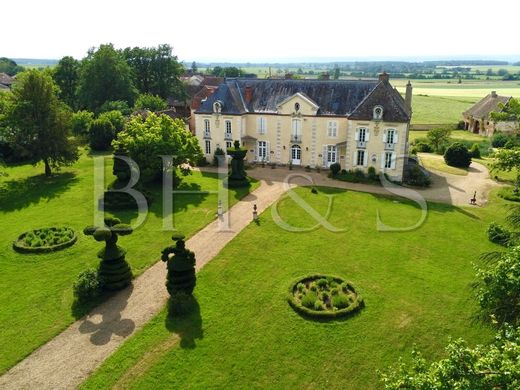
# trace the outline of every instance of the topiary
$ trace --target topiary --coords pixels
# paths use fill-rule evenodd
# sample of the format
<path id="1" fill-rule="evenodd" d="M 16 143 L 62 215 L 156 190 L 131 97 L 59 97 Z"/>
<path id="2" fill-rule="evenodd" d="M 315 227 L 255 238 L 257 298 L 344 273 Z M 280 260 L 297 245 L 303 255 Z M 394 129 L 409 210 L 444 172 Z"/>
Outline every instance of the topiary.
<path id="1" fill-rule="evenodd" d="M 341 170 L 341 165 L 338 163 L 335 163 L 331 164 L 329 168 L 330 168 L 331 174 L 334 176 L 338 174 Z"/>
<path id="2" fill-rule="evenodd" d="M 91 226 L 86 227 L 83 231 L 85 235 L 92 235 L 96 241 L 105 241 L 105 247 L 97 253 L 101 261 L 99 268 L 99 275 L 103 282 L 103 287 L 109 290 L 116 290 L 124 288 L 131 282 L 132 274 L 129 264 L 125 260 L 126 250 L 117 245 L 118 235 L 130 235 L 134 230 L 128 225 L 122 224 L 120 220 L 116 218 L 107 218 L 104 220 L 105 226 L 101 227 Z"/>
<path id="3" fill-rule="evenodd" d="M 191 251 L 185 248 L 184 234 L 173 234 L 172 240 L 176 241 L 176 245 L 165 248 L 162 252 L 161 260 L 167 263 L 167 276 L 166 287 L 171 297 L 179 293 L 191 295 L 196 284 L 195 264 L 196 264 L 195 254 Z"/>
<path id="4" fill-rule="evenodd" d="M 469 152 L 470 152 L 472 158 L 480 159 L 481 157 L 480 149 L 478 143 L 474 143 L 471 148 Z"/>
<path id="5" fill-rule="evenodd" d="M 73 293 L 76 298 L 80 301 L 87 301 L 98 297 L 100 293 L 103 286 L 102 278 L 99 275 L 98 270 L 94 268 L 90 268 L 80 273 L 77 278 L 73 285 Z"/>
<path id="6" fill-rule="evenodd" d="M 488 238 L 491 242 L 506 246 L 510 243 L 512 233 L 497 223 L 493 221 L 488 227 L 487 232 Z"/>
<path id="7" fill-rule="evenodd" d="M 467 148 L 464 144 L 456 142 L 449 146 L 446 150 L 444 154 L 444 159 L 447 165 L 456 167 L 467 168 L 471 163 L 471 155 Z"/>

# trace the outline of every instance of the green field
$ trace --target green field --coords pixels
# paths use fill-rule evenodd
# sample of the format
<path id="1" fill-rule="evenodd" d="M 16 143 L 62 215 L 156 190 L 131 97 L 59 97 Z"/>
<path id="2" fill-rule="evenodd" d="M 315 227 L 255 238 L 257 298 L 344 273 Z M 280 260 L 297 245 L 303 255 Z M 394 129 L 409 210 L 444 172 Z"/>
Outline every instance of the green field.
<path id="1" fill-rule="evenodd" d="M 505 202 L 494 197 L 486 208 L 461 208 L 431 203 L 426 221 L 420 228 L 404 233 L 377 232 L 375 222 L 378 209 L 385 224 L 401 227 L 416 223 L 420 212 L 416 207 L 405 202 L 362 193 L 321 188 L 318 195 L 312 194 L 309 188 L 297 188 L 296 193 L 321 214 L 325 214 L 329 195 L 335 195 L 330 222 L 345 232 L 333 233 L 322 228 L 306 233 L 292 233 L 279 228 L 273 221 L 269 210 L 262 214 L 259 226 L 251 224 L 199 273 L 195 294 L 198 302 L 194 313 L 183 318 L 169 317 L 166 309 L 118 349 L 82 387 L 88 389 L 121 388 L 127 389 L 156 388 L 333 388 L 366 389 L 378 387 L 377 371 L 396 363 L 400 356 L 408 357 L 414 343 L 430 360 L 442 357 L 449 337 L 463 337 L 472 345 L 489 341 L 492 331 L 473 319 L 477 309 L 470 285 L 474 277 L 473 261 L 477 263 L 481 253 L 497 248 L 487 240 L 485 229 L 489 222 L 503 217 Z M 365 300 L 366 306 L 359 314 L 345 320 L 322 322 L 306 319 L 295 313 L 285 299 L 289 285 L 296 277 L 314 272 L 336 274 L 352 281 Z M 299 227 L 311 227 L 316 223 L 286 197 L 277 208 L 285 221 Z"/>
<path id="2" fill-rule="evenodd" d="M 26 165 L 2 168 L 9 176 L 0 176 L 0 216 L 2 223 L 0 234 L 0 303 L 2 307 L 0 318 L 0 372 L 4 372 L 22 358 L 60 332 L 89 308 L 73 306 L 72 284 L 80 272 L 99 263 L 96 255 L 102 245 L 81 232 L 84 227 L 93 223 L 93 159 L 83 153 L 78 163 L 47 179 L 41 175 L 43 167 Z M 162 231 L 162 198 L 160 189 L 150 188 L 154 199 L 146 222 L 130 236 L 121 238 L 118 243 L 128 250 L 127 258 L 136 276 L 140 274 L 159 259 L 162 249 L 171 243 L 171 232 Z M 55 226 L 71 226 L 78 234 L 78 242 L 70 248 L 50 254 L 20 254 L 13 251 L 11 244 L 23 232 L 37 228 Z M 217 205 L 217 194 L 178 194 L 173 197 L 175 227 L 190 236 L 214 219 Z M 180 189 L 216 190 L 218 181 L 214 175 L 197 172 L 183 179 Z M 116 215 L 127 223 L 136 220 L 136 212 L 121 212 Z M 236 202 L 246 191 L 231 191 L 230 203 Z M 112 182 L 111 166 L 107 160 L 107 176 Z"/>

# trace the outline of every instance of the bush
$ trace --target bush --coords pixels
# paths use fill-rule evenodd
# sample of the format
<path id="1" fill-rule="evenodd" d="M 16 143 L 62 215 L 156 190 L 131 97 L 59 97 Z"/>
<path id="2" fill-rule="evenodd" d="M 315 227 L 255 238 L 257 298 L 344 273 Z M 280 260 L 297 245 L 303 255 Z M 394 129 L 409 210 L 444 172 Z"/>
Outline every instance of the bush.
<path id="1" fill-rule="evenodd" d="M 196 277 L 195 266 L 196 262 L 194 253 L 186 248 L 185 247 L 184 235 L 179 233 L 173 235 L 171 239 L 176 242 L 175 246 L 170 246 L 164 249 L 162 252 L 161 260 L 167 263 L 167 277 L 166 286 L 169 293 L 172 297 L 176 294 L 183 293 L 191 296 L 196 284 Z"/>
<path id="2" fill-rule="evenodd" d="M 504 145 L 503 148 L 507 149 L 511 149 L 515 148 L 517 144 L 513 139 L 509 139 Z"/>
<path id="3" fill-rule="evenodd" d="M 71 122 L 72 133 L 76 136 L 80 136 L 87 137 L 90 131 L 91 126 L 94 119 L 94 113 L 87 111 L 78 111 L 72 115 Z"/>
<path id="4" fill-rule="evenodd" d="M 89 134 L 89 141 L 90 147 L 94 150 L 101 151 L 108 150 L 111 146 L 112 141 L 115 136 L 115 128 L 109 119 L 105 118 L 98 118 L 92 122 Z"/>
<path id="5" fill-rule="evenodd" d="M 345 295 L 339 294 L 338 295 L 334 295 L 332 298 L 332 305 L 337 308 L 340 309 L 348 307 L 350 303 L 348 299 Z"/>
<path id="6" fill-rule="evenodd" d="M 314 303 L 314 305 L 313 309 L 317 311 L 321 311 L 323 308 L 323 304 L 318 300 L 317 299 Z"/>
<path id="7" fill-rule="evenodd" d="M 225 156 L 226 154 L 222 148 L 218 147 L 215 150 L 213 160 L 213 165 L 215 166 L 219 166 L 219 156 Z M 225 159 L 224 160 L 225 162 Z"/>
<path id="8" fill-rule="evenodd" d="M 102 288 L 102 283 L 97 270 L 94 268 L 90 268 L 80 273 L 77 278 L 73 285 L 73 294 L 79 301 L 83 302 L 94 299 L 100 295 Z"/>
<path id="9" fill-rule="evenodd" d="M 105 119 L 109 121 L 113 125 L 115 134 L 117 137 L 117 134 L 123 130 L 126 122 L 125 118 L 121 112 L 116 110 L 112 110 L 112 111 L 105 112 L 99 115 L 98 119 Z"/>
<path id="10" fill-rule="evenodd" d="M 491 242 L 506 246 L 509 244 L 511 237 L 511 232 L 506 229 L 497 223 L 493 221 L 488 227 L 487 232 L 488 238 Z"/>
<path id="11" fill-rule="evenodd" d="M 323 278 L 320 279 L 316 281 L 316 285 L 321 289 L 327 288 L 328 287 L 328 283 L 327 279 Z"/>
<path id="12" fill-rule="evenodd" d="M 509 137 L 502 133 L 498 132 L 492 136 L 492 138 L 491 143 L 493 147 L 499 148 L 504 146 L 509 139 Z"/>
<path id="13" fill-rule="evenodd" d="M 301 302 L 303 306 L 312 309 L 314 309 L 314 306 L 317 300 L 317 295 L 313 291 L 309 291 L 303 298 Z"/>
<path id="14" fill-rule="evenodd" d="M 413 186 L 422 187 L 426 187 L 431 184 L 431 180 L 429 176 L 424 172 L 421 169 L 418 164 L 413 164 L 409 169 L 406 178 L 405 183 Z"/>
<path id="15" fill-rule="evenodd" d="M 379 178 L 376 172 L 376 169 L 372 166 L 371 165 L 368 169 L 367 174 L 368 179 L 372 181 L 378 181 Z"/>
<path id="16" fill-rule="evenodd" d="M 471 163 L 471 155 L 465 145 L 457 142 L 450 145 L 444 154 L 444 159 L 447 165 L 456 167 L 467 168 Z"/>
<path id="17" fill-rule="evenodd" d="M 481 158 L 481 155 L 479 145 L 478 143 L 474 143 L 471 148 L 469 152 L 470 152 L 471 157 L 477 159 Z"/>
<path id="18" fill-rule="evenodd" d="M 414 148 L 415 148 L 417 152 L 424 153 L 429 153 L 433 152 L 433 150 L 431 146 L 427 143 L 421 142 L 416 144 L 415 144 Z"/>
<path id="19" fill-rule="evenodd" d="M 338 174 L 341 170 L 341 165 L 338 163 L 334 163 L 330 165 L 330 170 L 332 175 L 334 176 Z"/>

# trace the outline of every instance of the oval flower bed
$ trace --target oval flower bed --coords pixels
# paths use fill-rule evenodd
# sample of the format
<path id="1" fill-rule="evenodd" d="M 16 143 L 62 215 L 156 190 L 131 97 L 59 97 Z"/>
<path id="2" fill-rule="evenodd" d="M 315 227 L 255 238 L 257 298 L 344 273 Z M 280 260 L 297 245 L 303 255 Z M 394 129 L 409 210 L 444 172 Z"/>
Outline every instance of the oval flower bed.
<path id="1" fill-rule="evenodd" d="M 65 227 L 51 227 L 32 230 L 21 234 L 13 244 L 13 248 L 17 251 L 23 253 L 42 253 L 60 250 L 68 247 L 74 244 L 78 238 L 72 229 Z"/>
<path id="2" fill-rule="evenodd" d="M 299 279 L 292 284 L 289 290 L 288 302 L 298 312 L 307 316 L 321 318 L 336 318 L 345 316 L 359 310 L 363 305 L 363 299 L 356 291 L 352 284 L 338 277 L 318 274 L 314 274 Z"/>

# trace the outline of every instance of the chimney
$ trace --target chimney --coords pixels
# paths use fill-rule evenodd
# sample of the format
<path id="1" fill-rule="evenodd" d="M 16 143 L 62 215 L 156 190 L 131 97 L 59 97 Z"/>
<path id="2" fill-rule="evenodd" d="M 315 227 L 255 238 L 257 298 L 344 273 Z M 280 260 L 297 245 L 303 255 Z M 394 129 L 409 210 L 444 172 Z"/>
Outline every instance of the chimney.
<path id="1" fill-rule="evenodd" d="M 411 114 L 412 110 L 412 86 L 410 81 L 409 80 L 406 86 L 405 99 L 405 105 Z"/>
<path id="2" fill-rule="evenodd" d="M 383 73 L 379 74 L 379 81 L 384 81 L 388 82 L 389 80 L 389 74 L 384 71 Z"/>
<path id="3" fill-rule="evenodd" d="M 491 91 L 491 97 L 493 98 L 497 98 L 498 95 L 497 95 L 496 91 Z"/>
<path id="4" fill-rule="evenodd" d="M 253 93 L 252 87 L 248 85 L 248 86 L 245 87 L 245 92 L 244 96 L 245 102 L 249 104 L 252 101 Z"/>

